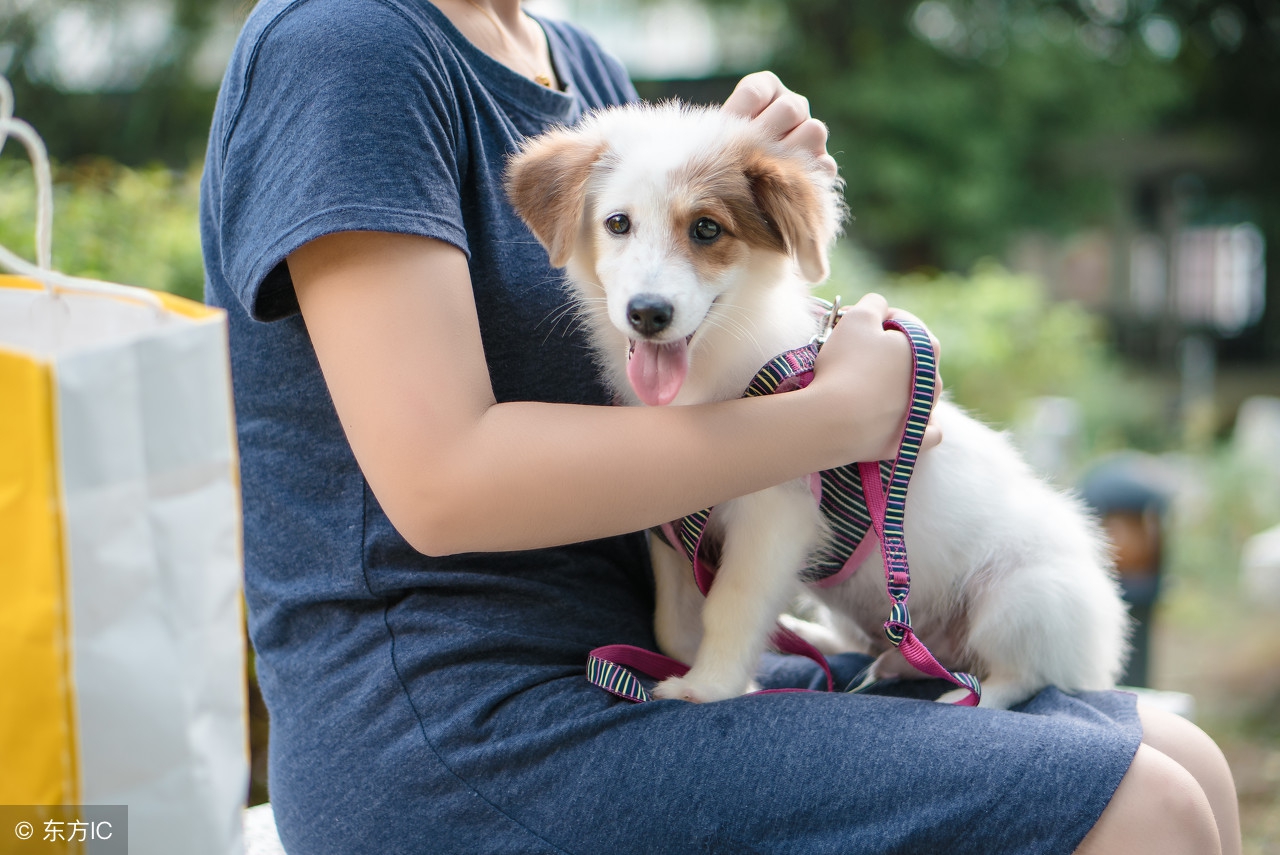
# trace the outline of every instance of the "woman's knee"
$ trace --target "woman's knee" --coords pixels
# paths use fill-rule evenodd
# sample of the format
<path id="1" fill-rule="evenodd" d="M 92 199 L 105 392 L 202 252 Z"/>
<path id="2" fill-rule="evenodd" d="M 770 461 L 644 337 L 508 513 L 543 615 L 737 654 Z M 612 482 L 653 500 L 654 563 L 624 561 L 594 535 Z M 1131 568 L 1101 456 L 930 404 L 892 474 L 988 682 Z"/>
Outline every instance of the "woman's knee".
<path id="1" fill-rule="evenodd" d="M 1143 725 L 1143 742 L 1171 758 L 1193 776 L 1207 797 L 1218 828 L 1224 855 L 1236 855 L 1241 849 L 1238 800 L 1231 770 L 1220 748 L 1209 736 L 1189 721 L 1173 714 L 1145 707 L 1139 703 L 1138 709 Z"/>
<path id="2" fill-rule="evenodd" d="M 1143 855 L 1215 855 L 1221 851 L 1217 827 L 1207 797 L 1193 776 L 1179 764 L 1158 750 L 1144 744 L 1140 746 L 1133 762 L 1098 821 L 1077 850 L 1077 855 Z"/>
<path id="3" fill-rule="evenodd" d="M 1207 775 L 1230 774 L 1225 759 L 1216 743 L 1193 723 L 1177 715 L 1139 703 L 1137 708 L 1143 727 L 1143 742 L 1167 755 L 1194 774 L 1201 768 Z"/>

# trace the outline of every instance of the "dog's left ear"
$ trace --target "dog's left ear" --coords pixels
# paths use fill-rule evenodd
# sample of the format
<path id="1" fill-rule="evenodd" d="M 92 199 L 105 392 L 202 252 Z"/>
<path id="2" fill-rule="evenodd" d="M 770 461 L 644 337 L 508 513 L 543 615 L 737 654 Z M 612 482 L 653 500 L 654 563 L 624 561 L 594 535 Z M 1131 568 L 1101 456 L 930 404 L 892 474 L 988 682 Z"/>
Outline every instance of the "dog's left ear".
<path id="1" fill-rule="evenodd" d="M 840 226 L 841 206 L 835 182 L 821 175 L 798 159 L 765 151 L 756 151 L 746 158 L 744 170 L 759 209 L 780 233 L 784 244 L 796 262 L 806 282 L 815 283 L 825 280 L 829 273 L 828 254 Z"/>
<path id="2" fill-rule="evenodd" d="M 570 258 L 584 212 L 587 184 L 593 166 L 605 150 L 605 143 L 598 136 L 583 130 L 560 129 L 526 140 L 519 151 L 508 161 L 505 177 L 508 196 L 514 208 L 546 250 L 554 267 L 564 267 Z"/>

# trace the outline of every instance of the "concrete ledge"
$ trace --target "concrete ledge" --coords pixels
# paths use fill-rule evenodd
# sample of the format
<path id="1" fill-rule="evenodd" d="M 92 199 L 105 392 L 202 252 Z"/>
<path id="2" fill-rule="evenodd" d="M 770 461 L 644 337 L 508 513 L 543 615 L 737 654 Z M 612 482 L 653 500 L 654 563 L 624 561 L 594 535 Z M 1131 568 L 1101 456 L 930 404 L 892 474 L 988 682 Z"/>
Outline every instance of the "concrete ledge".
<path id="1" fill-rule="evenodd" d="M 1145 705 L 1176 714 L 1194 722 L 1195 714 L 1195 699 L 1192 695 L 1180 692 L 1121 686 L 1120 690 L 1134 693 Z"/>
<path id="2" fill-rule="evenodd" d="M 272 806 L 268 803 L 249 808 L 244 812 L 243 820 L 245 851 L 246 855 L 286 855 L 277 833 Z"/>

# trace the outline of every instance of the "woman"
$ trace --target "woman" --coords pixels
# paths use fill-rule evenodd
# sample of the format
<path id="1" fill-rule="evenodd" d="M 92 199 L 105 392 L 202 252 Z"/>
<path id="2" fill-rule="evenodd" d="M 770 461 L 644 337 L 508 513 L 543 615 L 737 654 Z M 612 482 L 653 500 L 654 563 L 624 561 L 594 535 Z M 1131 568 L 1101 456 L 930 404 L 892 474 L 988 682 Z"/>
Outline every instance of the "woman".
<path id="1" fill-rule="evenodd" d="M 1049 689 L 1017 713 L 961 709 L 900 698 L 814 694 L 747 697 L 716 704 L 622 704 L 584 681 L 586 651 L 607 642 L 651 646 L 652 585 L 639 529 L 837 463 L 887 456 L 905 409 L 909 358 L 903 338 L 880 327 L 889 310 L 879 298 L 865 298 L 825 345 L 813 385 L 794 394 L 687 408 L 610 408 L 543 252 L 505 204 L 503 162 L 522 137 L 636 96 L 621 67 L 575 27 L 531 18 L 511 0 L 262 0 L 248 20 L 226 75 L 212 127 L 201 201 L 208 299 L 228 310 L 243 476 L 248 605 L 261 683 L 272 717 L 270 788 L 283 843 L 295 853 L 664 852 L 1234 852 L 1239 845 L 1229 773 L 1212 742 L 1183 721 L 1136 710 L 1130 696 L 1108 692 L 1078 700 Z M 766 74 L 747 77 L 724 107 L 825 158 L 826 133 L 802 100 Z M 805 444 L 777 442 L 802 428 Z"/>

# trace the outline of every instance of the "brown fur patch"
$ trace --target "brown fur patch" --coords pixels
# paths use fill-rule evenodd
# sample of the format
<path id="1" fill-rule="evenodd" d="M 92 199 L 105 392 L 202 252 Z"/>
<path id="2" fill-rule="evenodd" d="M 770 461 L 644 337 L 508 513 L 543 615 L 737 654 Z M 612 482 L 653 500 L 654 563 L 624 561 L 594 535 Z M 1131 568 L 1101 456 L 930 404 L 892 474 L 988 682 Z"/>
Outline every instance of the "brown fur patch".
<path id="1" fill-rule="evenodd" d="M 748 177 L 743 151 L 721 151 L 693 161 L 672 174 L 672 187 L 688 195 L 686 215 L 701 210 L 721 224 L 731 236 L 750 244 L 780 252 L 789 251 L 784 235 L 770 221 L 758 204 Z M 696 216 L 684 223 L 683 232 L 687 234 L 689 226 L 696 220 Z"/>
<path id="2" fill-rule="evenodd" d="M 764 215 L 780 232 L 786 245 L 809 281 L 818 281 L 826 276 L 826 242 L 831 236 L 824 221 L 824 201 L 805 167 L 796 161 L 758 149 L 750 149 L 743 155 L 743 169 L 757 205 Z"/>
<path id="3" fill-rule="evenodd" d="M 721 151 L 692 161 L 671 175 L 671 189 L 674 199 L 670 226 L 677 245 L 687 254 L 701 278 L 712 278 L 741 261 L 745 249 L 743 244 L 765 248 L 777 252 L 788 252 L 784 236 L 767 218 L 757 204 L 741 160 L 734 153 Z M 721 238 L 709 243 L 700 243 L 691 236 L 692 225 L 703 216 L 713 220 L 722 227 Z"/>
<path id="4" fill-rule="evenodd" d="M 807 278 L 816 281 L 826 276 L 825 244 L 831 238 L 830 225 L 826 223 L 825 201 L 806 164 L 753 140 L 741 140 L 720 150 L 695 160 L 673 174 L 672 181 L 673 191 L 687 193 L 690 200 L 687 208 L 681 211 L 686 220 L 677 233 L 685 235 L 697 216 L 689 216 L 700 211 L 721 223 L 734 238 L 755 246 L 792 255 Z M 692 248 L 708 250 L 722 242 L 708 246 Z"/>
<path id="5" fill-rule="evenodd" d="M 587 184 L 594 164 L 601 158 L 607 147 L 605 142 L 568 131 L 557 131 L 531 139 L 508 163 L 505 177 L 508 196 L 517 212 L 547 251 L 553 266 L 563 267 L 571 256 L 574 243 L 582 226 Z"/>

